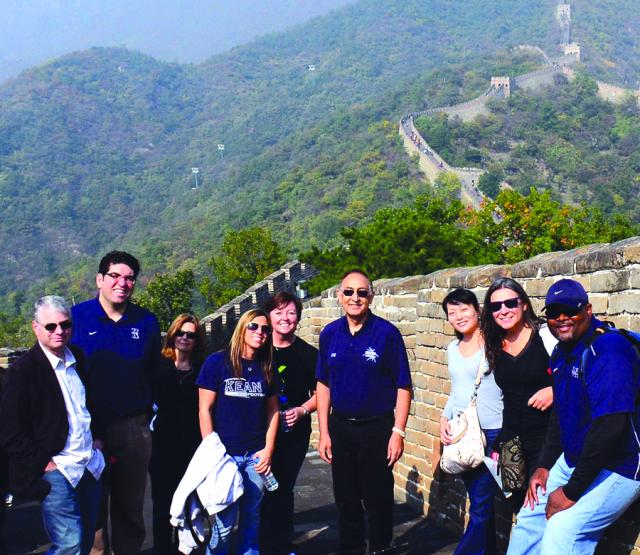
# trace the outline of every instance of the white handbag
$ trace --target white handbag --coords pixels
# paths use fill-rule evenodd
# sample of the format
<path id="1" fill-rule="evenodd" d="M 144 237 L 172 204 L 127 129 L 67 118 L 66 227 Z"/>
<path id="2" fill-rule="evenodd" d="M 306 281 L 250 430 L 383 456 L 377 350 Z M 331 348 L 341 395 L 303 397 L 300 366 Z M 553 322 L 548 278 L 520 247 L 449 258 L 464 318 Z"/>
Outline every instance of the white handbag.
<path id="1" fill-rule="evenodd" d="M 449 422 L 454 439 L 451 444 L 444 446 L 440 462 L 442 470 L 451 474 L 458 474 L 474 468 L 481 464 L 485 455 L 486 439 L 480 425 L 477 409 L 477 394 L 482 375 L 482 364 L 480 364 L 477 375 L 473 394 L 470 401 L 465 410 L 454 417 Z"/>

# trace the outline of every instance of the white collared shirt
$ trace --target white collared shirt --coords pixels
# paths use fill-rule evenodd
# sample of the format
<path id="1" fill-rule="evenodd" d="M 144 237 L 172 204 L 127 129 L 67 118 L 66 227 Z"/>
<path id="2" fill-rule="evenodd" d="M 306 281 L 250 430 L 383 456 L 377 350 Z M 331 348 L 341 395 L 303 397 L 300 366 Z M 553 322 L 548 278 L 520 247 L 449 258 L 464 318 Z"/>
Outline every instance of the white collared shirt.
<path id="1" fill-rule="evenodd" d="M 101 452 L 92 446 L 93 440 L 90 428 L 91 418 L 86 406 L 86 400 L 85 389 L 75 369 L 76 360 L 71 351 L 65 346 L 64 353 L 64 358 L 60 358 L 40 344 L 55 372 L 65 403 L 69 427 L 67 439 L 64 447 L 61 452 L 51 458 L 61 472 L 74 488 L 78 485 L 86 468 L 93 475 L 96 480 L 100 477 L 105 466 L 104 458 Z"/>

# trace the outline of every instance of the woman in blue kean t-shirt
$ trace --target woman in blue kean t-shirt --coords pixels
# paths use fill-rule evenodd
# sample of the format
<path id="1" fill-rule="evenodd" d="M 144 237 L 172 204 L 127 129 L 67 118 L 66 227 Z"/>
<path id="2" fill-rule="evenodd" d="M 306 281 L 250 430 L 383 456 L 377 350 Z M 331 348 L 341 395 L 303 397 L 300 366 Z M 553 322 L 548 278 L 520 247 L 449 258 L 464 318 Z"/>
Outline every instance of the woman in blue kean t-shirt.
<path id="1" fill-rule="evenodd" d="M 260 310 L 250 310 L 242 315 L 232 336 L 230 347 L 226 350 L 212 354 L 204 363 L 197 381 L 199 388 L 199 410 L 200 428 L 203 438 L 215 430 L 218 434 L 228 453 L 235 460 L 243 479 L 244 493 L 237 501 L 217 515 L 213 534 L 207 552 L 213 554 L 226 554 L 230 552 L 230 535 L 239 513 L 238 538 L 235 554 L 242 555 L 259 554 L 258 536 L 260 508 L 264 487 L 263 475 L 269 473 L 278 425 L 278 399 L 271 368 L 271 330 L 267 314 Z"/>

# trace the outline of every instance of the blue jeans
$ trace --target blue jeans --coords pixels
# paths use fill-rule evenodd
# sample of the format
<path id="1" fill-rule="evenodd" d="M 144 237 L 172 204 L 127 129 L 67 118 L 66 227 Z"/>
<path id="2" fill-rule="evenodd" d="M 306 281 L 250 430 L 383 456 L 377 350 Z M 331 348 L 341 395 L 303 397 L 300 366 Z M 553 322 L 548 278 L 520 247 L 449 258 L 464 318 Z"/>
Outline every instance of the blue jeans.
<path id="1" fill-rule="evenodd" d="M 492 555 L 497 553 L 494 510 L 494 499 L 499 487 L 485 465 L 481 464 L 480 466 L 460 475 L 465 485 L 470 501 L 468 525 L 453 555 Z M 500 429 L 483 430 L 487 439 L 486 453 L 489 454 L 492 450 L 495 441 L 500 433 Z"/>
<path id="2" fill-rule="evenodd" d="M 555 514 L 547 522 L 545 512 L 548 495 L 568 482 L 574 469 L 569 467 L 562 454 L 551 470 L 547 481 L 546 494 L 538 490 L 539 503 L 532 510 L 528 507 L 523 507 L 518 514 L 517 523 L 512 532 L 507 554 L 516 555 L 540 554 L 547 555 L 574 555 L 593 554 L 599 540 L 606 528 L 620 517 L 624 512 L 640 495 L 640 482 L 622 476 L 607 470 L 601 471 L 577 503 L 568 509 Z"/>
<path id="3" fill-rule="evenodd" d="M 254 453 L 232 457 L 237 465 L 243 479 L 244 493 L 237 501 L 216 515 L 213 525 L 213 532 L 211 540 L 207 548 L 207 554 L 226 555 L 231 554 L 230 538 L 231 532 L 239 515 L 238 533 L 236 555 L 259 555 L 259 541 L 260 507 L 264 490 L 264 482 L 262 477 L 255 469 Z"/>
<path id="4" fill-rule="evenodd" d="M 44 473 L 43 477 L 51 486 L 51 490 L 42 503 L 42 515 L 45 531 L 53 544 L 46 554 L 65 555 L 85 555 L 89 553 L 93 543 L 101 496 L 101 484 L 87 470 L 75 489 L 58 469 Z"/>

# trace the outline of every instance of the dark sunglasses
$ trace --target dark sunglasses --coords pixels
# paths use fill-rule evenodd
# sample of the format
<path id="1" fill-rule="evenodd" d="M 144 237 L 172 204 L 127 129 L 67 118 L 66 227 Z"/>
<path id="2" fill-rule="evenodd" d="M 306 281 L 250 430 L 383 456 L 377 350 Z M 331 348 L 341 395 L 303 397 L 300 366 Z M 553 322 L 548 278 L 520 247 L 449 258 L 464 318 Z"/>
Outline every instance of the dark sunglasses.
<path id="1" fill-rule="evenodd" d="M 518 305 L 519 301 L 519 297 L 517 297 L 499 301 L 489 302 L 489 308 L 492 313 L 498 312 L 502 309 L 503 305 L 509 309 L 515 309 Z"/>
<path id="2" fill-rule="evenodd" d="M 341 290 L 342 294 L 347 297 L 351 297 L 355 292 L 358 298 L 368 298 L 370 293 L 368 289 L 362 288 L 361 289 L 357 289 L 357 291 L 353 289 L 345 289 Z"/>
<path id="3" fill-rule="evenodd" d="M 552 305 L 545 309 L 545 313 L 548 320 L 554 320 L 558 318 L 561 314 L 566 316 L 570 318 L 577 316 L 583 309 L 564 305 L 558 305 L 554 306 Z"/>
<path id="4" fill-rule="evenodd" d="M 197 336 L 196 332 L 179 330 L 175 333 L 176 337 L 185 337 L 188 339 L 194 340 Z"/>
<path id="5" fill-rule="evenodd" d="M 253 331 L 260 329 L 263 333 L 267 335 L 271 334 L 272 330 L 271 326 L 269 325 L 261 325 L 255 322 L 251 322 L 246 326 L 248 330 Z"/>
<path id="6" fill-rule="evenodd" d="M 40 324 L 47 332 L 51 333 L 56 330 L 58 326 L 64 331 L 69 330 L 72 326 L 72 321 L 68 320 L 66 320 L 56 323 Z"/>

